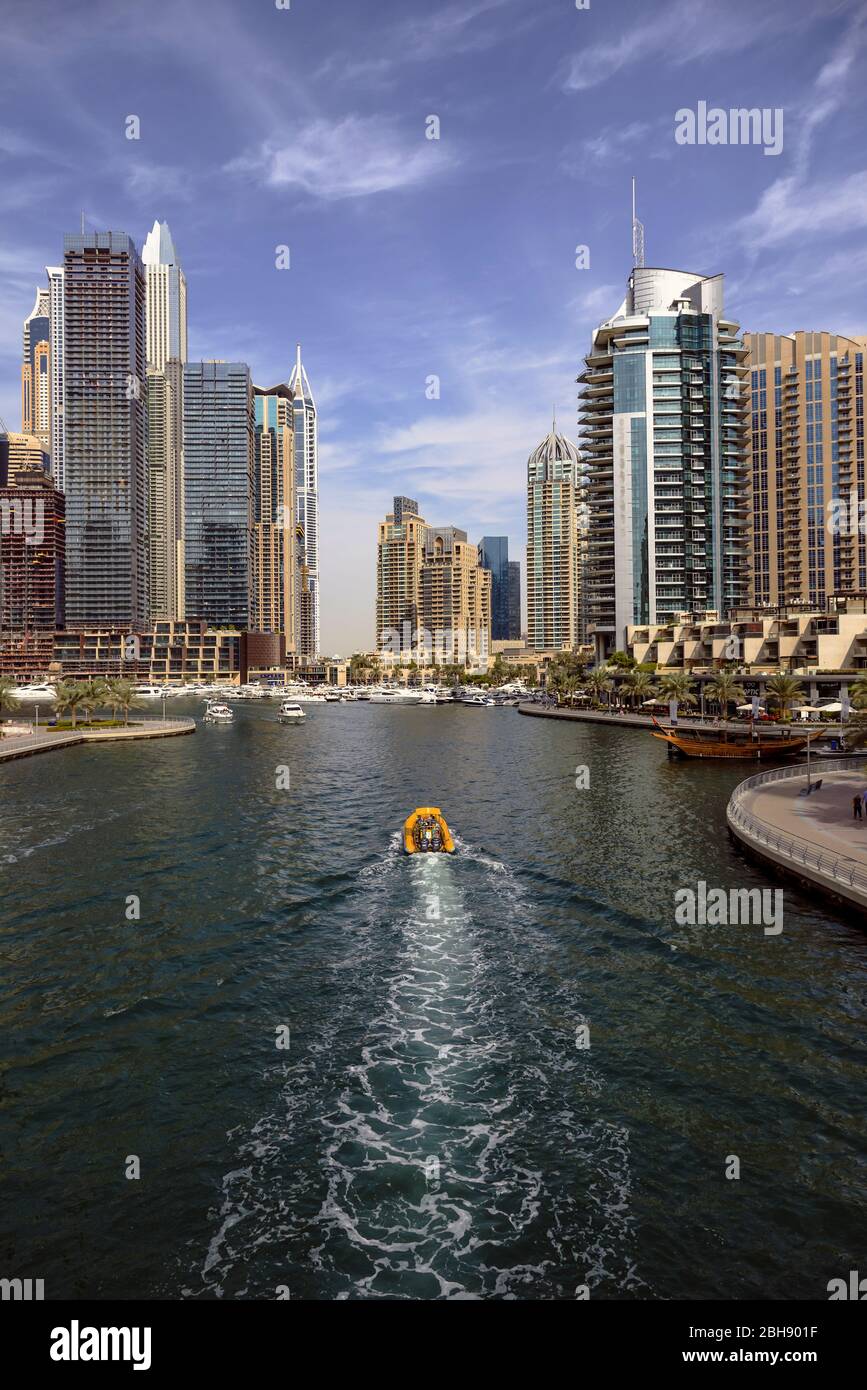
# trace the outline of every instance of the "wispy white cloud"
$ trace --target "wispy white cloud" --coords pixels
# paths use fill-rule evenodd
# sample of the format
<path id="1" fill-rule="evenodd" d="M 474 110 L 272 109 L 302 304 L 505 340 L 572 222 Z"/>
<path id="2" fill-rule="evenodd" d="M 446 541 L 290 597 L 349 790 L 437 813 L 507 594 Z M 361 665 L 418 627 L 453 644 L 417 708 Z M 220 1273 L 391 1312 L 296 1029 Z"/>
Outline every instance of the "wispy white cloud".
<path id="1" fill-rule="evenodd" d="M 837 180 L 818 179 L 809 181 L 792 177 L 775 181 L 765 192 L 754 210 L 739 221 L 738 228 L 747 250 L 752 253 L 781 245 L 795 238 L 802 240 L 818 238 L 829 232 L 839 235 L 867 227 L 867 171 L 861 171 Z"/>
<path id="2" fill-rule="evenodd" d="M 563 85 L 566 91 L 585 91 L 600 85 L 625 69 L 651 64 L 669 63 L 674 66 L 691 65 L 704 58 L 734 54 L 765 42 L 771 34 L 820 17 L 818 13 L 793 15 L 791 6 L 766 0 L 761 10 L 745 0 L 727 0 L 723 6 L 712 0 L 678 0 L 676 3 L 653 7 L 649 18 L 642 23 L 626 25 L 617 39 L 589 45 L 570 60 Z"/>
<path id="3" fill-rule="evenodd" d="M 568 175 L 579 178 L 596 169 L 607 169 L 613 164 L 624 160 L 652 129 L 651 123 L 646 121 L 632 121 L 622 125 L 609 125 L 597 131 L 594 135 L 581 140 L 577 147 L 566 151 L 560 165 Z"/>
<path id="4" fill-rule="evenodd" d="M 867 172 L 863 169 L 844 176 L 809 178 L 809 169 L 814 141 L 820 128 L 843 111 L 855 77 L 860 77 L 867 38 L 867 14 L 858 11 L 830 57 L 819 70 L 808 97 L 801 105 L 802 120 L 796 127 L 793 172 L 774 181 L 762 194 L 754 210 L 740 219 L 737 226 L 749 255 L 780 245 L 794 238 L 813 239 L 829 232 L 839 235 L 867 227 Z"/>
<path id="5" fill-rule="evenodd" d="M 317 119 L 299 127 L 290 140 L 266 140 L 254 154 L 230 161 L 227 172 L 256 178 L 272 189 L 297 189 L 319 199 L 334 200 L 357 198 L 419 185 L 441 175 L 458 161 L 453 145 L 426 139 L 422 120 L 414 130 L 382 117 L 350 115 L 338 120 Z"/>
<path id="6" fill-rule="evenodd" d="M 475 51 L 491 47 L 514 35 L 516 25 L 503 23 L 502 14 L 507 8 L 515 8 L 518 0 L 457 0 L 457 2 L 443 6 L 429 6 L 423 15 L 415 15 L 395 32 L 395 47 L 398 53 L 410 54 L 417 60 L 453 56 L 457 53 Z"/>
<path id="7" fill-rule="evenodd" d="M 140 161 L 133 164 L 127 168 L 124 178 L 127 193 L 134 199 L 150 203 L 154 198 L 179 200 L 187 200 L 193 196 L 194 186 L 194 177 L 190 170 L 168 165 Z"/>

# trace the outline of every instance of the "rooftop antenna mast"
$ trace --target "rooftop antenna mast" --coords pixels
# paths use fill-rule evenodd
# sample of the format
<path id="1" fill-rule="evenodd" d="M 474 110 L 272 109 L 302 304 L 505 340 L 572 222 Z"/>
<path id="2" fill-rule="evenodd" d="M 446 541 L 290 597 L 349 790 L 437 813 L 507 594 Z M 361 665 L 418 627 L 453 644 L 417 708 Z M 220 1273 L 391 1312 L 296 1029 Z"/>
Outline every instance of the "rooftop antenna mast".
<path id="1" fill-rule="evenodd" d="M 643 223 L 637 218 L 636 212 L 635 180 L 633 176 L 632 181 L 632 250 L 634 267 L 645 267 L 645 235 Z"/>

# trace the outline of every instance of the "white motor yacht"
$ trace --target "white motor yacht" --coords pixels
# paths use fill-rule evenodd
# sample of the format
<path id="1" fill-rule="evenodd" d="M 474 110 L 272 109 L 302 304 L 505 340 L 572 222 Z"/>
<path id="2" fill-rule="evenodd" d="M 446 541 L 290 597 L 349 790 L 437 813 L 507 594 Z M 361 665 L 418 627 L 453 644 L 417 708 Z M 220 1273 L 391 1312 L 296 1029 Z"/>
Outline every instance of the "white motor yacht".
<path id="1" fill-rule="evenodd" d="M 21 686 L 9 691 L 10 696 L 23 704 L 51 704 L 56 701 L 57 693 L 55 686 L 46 683 L 42 684 L 33 684 Z"/>
<path id="2" fill-rule="evenodd" d="M 278 716 L 279 721 L 283 723 L 298 723 L 303 721 L 306 717 L 305 712 L 297 702 L 286 700 L 281 704 Z"/>
<path id="3" fill-rule="evenodd" d="M 213 701 L 207 701 L 204 717 L 205 722 L 222 723 L 231 722 L 234 718 L 234 713 L 230 707 L 224 703 Z"/>

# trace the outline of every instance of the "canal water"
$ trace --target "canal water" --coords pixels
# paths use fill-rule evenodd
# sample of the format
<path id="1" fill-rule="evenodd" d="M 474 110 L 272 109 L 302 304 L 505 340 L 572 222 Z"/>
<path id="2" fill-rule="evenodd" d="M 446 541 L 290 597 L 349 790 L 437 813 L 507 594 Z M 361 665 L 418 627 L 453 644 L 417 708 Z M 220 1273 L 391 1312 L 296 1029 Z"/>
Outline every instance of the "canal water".
<path id="1" fill-rule="evenodd" d="M 47 1297 L 572 1299 L 586 1285 L 592 1299 L 825 1298 L 827 1282 L 863 1265 L 865 1218 L 863 1024 L 867 977 L 864 929 L 787 886 L 781 935 L 748 926 L 677 925 L 673 893 L 684 886 L 767 887 L 770 881 L 729 842 L 724 807 L 743 767 L 669 762 L 660 743 L 641 731 L 524 718 L 511 708 L 310 706 L 304 727 L 281 727 L 271 701 L 238 707 L 235 724 L 168 741 L 72 749 L 0 767 L 2 903 L 0 1010 L 0 1274 L 45 1278 Z M 455 857 L 418 860 L 400 854 L 400 822 L 417 804 L 441 805 L 458 841 Z"/>

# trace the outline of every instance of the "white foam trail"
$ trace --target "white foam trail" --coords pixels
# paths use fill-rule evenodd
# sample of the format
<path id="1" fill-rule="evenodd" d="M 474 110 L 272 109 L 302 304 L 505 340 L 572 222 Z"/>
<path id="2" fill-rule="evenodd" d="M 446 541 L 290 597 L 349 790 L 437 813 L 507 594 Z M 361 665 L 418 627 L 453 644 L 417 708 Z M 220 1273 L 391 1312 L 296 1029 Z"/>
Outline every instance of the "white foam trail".
<path id="1" fill-rule="evenodd" d="M 361 980 L 369 970 L 374 998 L 385 966 L 383 1005 L 366 1023 L 356 1062 L 346 1067 L 337 1095 L 322 1078 L 339 1037 L 340 1018 L 332 1019 L 303 1057 L 282 1068 L 284 1109 L 261 1119 L 238 1148 L 239 1162 L 224 1179 L 217 1229 L 199 1271 L 207 1290 L 219 1293 L 260 1254 L 304 1248 L 303 1262 L 329 1296 L 439 1298 L 567 1296 L 578 1282 L 631 1292 L 643 1287 L 633 1268 L 628 1132 L 593 1115 L 605 1085 L 586 1052 L 575 1049 L 576 988 L 550 972 L 551 945 L 533 916 L 534 902 L 509 867 L 466 845 L 461 856 L 403 857 L 398 834 L 383 858 L 361 872 L 364 891 L 376 906 L 370 927 L 360 933 L 351 963 Z M 287 1172 L 287 1145 L 301 1129 L 304 1158 L 320 1139 L 319 1163 L 326 1190 L 317 1215 L 296 1215 L 321 1186 L 311 1164 Z M 406 897 L 407 878 L 413 891 L 393 922 L 383 923 L 390 897 Z M 479 930 L 465 899 L 480 894 L 487 929 Z M 396 943 L 393 956 L 383 956 L 383 938 Z M 534 1155 L 547 1154 L 544 1172 Z M 307 1243 L 317 1224 L 322 1237 Z M 589 1175 L 580 1191 L 577 1172 Z"/>

